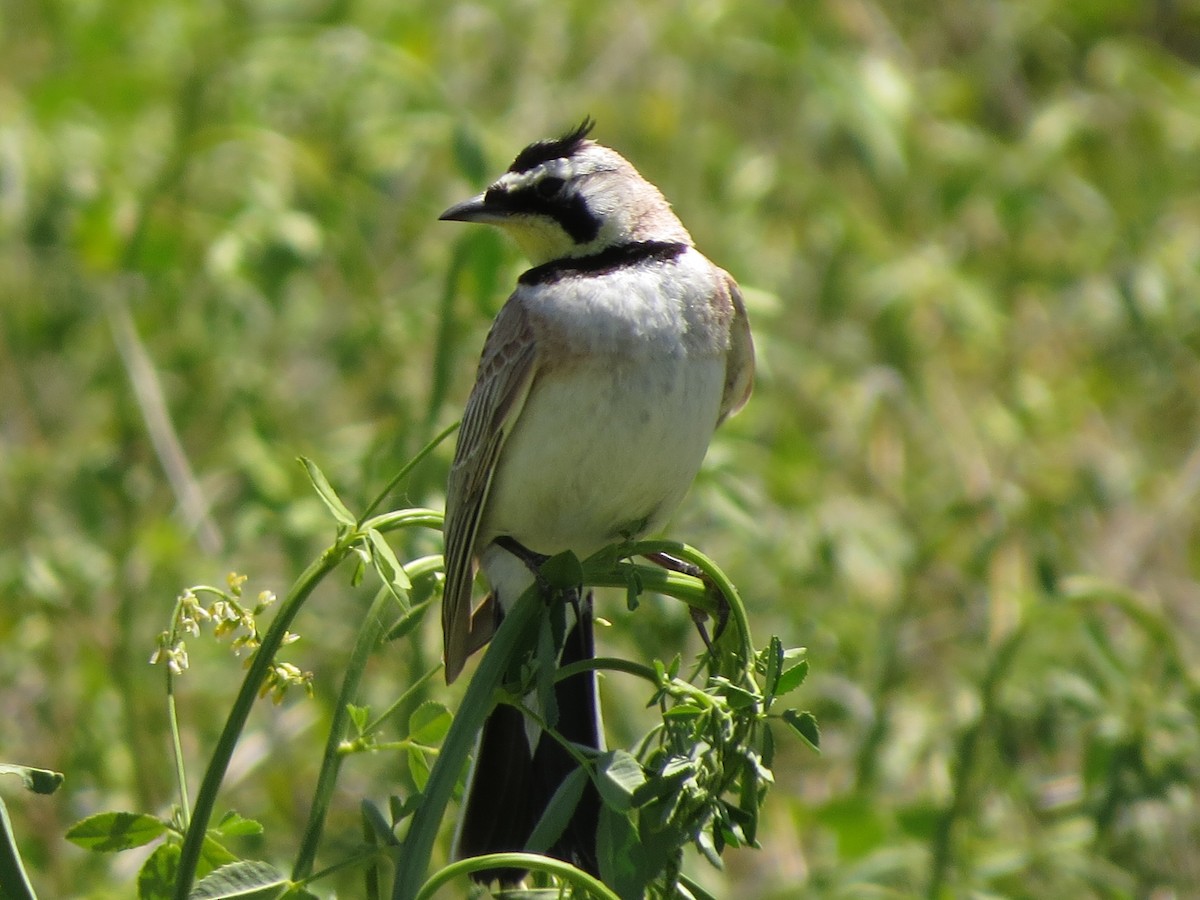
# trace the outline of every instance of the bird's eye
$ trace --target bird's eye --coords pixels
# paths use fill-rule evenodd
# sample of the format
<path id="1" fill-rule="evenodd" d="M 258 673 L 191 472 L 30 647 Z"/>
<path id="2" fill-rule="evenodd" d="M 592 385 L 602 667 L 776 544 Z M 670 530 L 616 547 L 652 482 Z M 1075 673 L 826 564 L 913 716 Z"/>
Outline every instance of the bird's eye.
<path id="1" fill-rule="evenodd" d="M 549 199 L 559 194 L 565 184 L 565 180 L 561 178 L 552 176 L 543 178 L 535 186 L 535 190 L 539 197 L 545 199 Z"/>

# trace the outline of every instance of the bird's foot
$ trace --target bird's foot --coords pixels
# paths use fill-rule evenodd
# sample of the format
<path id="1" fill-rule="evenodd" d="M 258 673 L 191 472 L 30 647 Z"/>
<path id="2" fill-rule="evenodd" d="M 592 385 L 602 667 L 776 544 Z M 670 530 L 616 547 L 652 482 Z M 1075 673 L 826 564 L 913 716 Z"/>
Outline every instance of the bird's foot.
<path id="1" fill-rule="evenodd" d="M 716 627 L 711 640 L 708 632 L 707 623 L 710 616 L 706 611 L 693 607 L 689 607 L 692 619 L 702 640 L 710 653 L 713 649 L 712 641 L 720 638 L 727 624 L 730 613 L 729 601 L 713 581 L 699 566 L 664 552 L 657 552 L 645 555 L 648 560 L 666 569 L 697 578 L 704 584 L 706 592 L 717 600 L 717 608 L 715 613 Z"/>

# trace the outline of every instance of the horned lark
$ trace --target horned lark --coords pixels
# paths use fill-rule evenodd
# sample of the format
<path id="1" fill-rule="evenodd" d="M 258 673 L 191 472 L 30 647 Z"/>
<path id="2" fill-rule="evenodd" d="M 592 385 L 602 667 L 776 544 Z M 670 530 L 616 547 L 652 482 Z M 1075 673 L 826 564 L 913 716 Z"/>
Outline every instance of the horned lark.
<path id="1" fill-rule="evenodd" d="M 533 583 L 529 560 L 570 550 L 582 559 L 610 544 L 658 530 L 681 502 L 701 464 L 714 429 L 747 401 L 753 380 L 753 347 L 741 295 L 733 279 L 701 254 L 663 196 L 619 154 L 588 139 L 592 124 L 587 120 L 567 135 L 530 144 L 483 194 L 448 209 L 440 219 L 494 224 L 512 236 L 531 262 L 491 327 L 464 415 L 447 490 L 443 619 L 446 679 L 455 680 L 469 655 L 489 640 L 505 610 Z M 553 792 L 576 764 L 557 741 L 526 724 L 516 709 L 503 704 L 492 713 L 482 732 L 456 846 L 458 857 L 522 849 Z M 557 729 L 568 741 L 600 749 L 603 745 L 594 674 L 559 681 Z M 600 802 L 590 783 L 572 821 L 550 852 L 596 873 L 595 831 Z M 575 608 L 559 664 L 592 656 L 590 602 Z M 477 568 L 481 568 L 491 593 L 473 610 L 472 587 Z M 517 881 L 523 873 L 503 870 L 484 873 L 481 880 Z"/>

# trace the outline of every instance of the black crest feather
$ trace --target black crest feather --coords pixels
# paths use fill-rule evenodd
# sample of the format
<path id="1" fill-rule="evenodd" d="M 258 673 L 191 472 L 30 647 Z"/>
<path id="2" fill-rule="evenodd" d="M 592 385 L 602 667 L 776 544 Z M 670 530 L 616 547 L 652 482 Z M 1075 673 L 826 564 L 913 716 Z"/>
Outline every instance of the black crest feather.
<path id="1" fill-rule="evenodd" d="M 510 172 L 519 173 L 528 171 L 545 162 L 557 159 L 570 157 L 579 149 L 595 125 L 594 121 L 589 115 L 572 131 L 558 138 L 541 140 L 534 143 L 522 150 L 509 168 Z"/>

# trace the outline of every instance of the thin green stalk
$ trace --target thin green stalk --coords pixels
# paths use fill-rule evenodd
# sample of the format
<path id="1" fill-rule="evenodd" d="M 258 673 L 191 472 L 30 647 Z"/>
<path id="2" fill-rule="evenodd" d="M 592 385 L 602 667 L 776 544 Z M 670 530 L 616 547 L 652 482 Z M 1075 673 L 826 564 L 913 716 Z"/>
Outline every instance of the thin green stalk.
<path id="1" fill-rule="evenodd" d="M 680 884 L 690 892 L 695 900 L 717 900 L 714 896 L 695 881 L 684 874 L 680 872 L 679 879 Z"/>
<path id="2" fill-rule="evenodd" d="M 297 579 L 262 640 L 231 709 L 210 761 L 196 799 L 193 815 L 183 840 L 174 895 L 175 900 L 187 900 L 196 872 L 203 844 L 219 790 L 234 750 L 253 706 L 291 623 L 305 601 L 315 588 L 346 556 L 353 541 L 344 537 L 311 564 Z"/>
<path id="3" fill-rule="evenodd" d="M 632 543 L 622 549 L 626 556 L 665 553 L 695 565 L 726 600 L 729 613 L 737 629 L 739 640 L 737 652 L 740 667 L 745 667 L 754 658 L 754 649 L 747 610 L 735 586 L 715 562 L 695 548 L 680 542 L 657 540 Z M 697 590 L 694 579 L 674 573 L 667 573 L 665 578 L 654 574 L 655 567 L 637 565 L 635 570 L 646 588 L 682 599 L 691 606 L 711 614 L 720 611 L 707 592 Z M 589 583 L 620 586 L 626 583 L 604 575 L 592 579 L 589 572 Z"/>
<path id="4" fill-rule="evenodd" d="M 181 828 L 186 830 L 191 822 L 190 795 L 187 779 L 174 688 L 174 677 L 168 665 L 166 669 L 166 686 L 168 719 L 179 799 L 179 823 Z"/>
<path id="5" fill-rule="evenodd" d="M 359 532 L 364 533 L 373 529 L 384 533 L 404 527 L 421 526 L 441 530 L 444 517 L 443 513 L 431 509 L 419 508 L 410 508 L 381 514 L 363 522 Z"/>
<path id="6" fill-rule="evenodd" d="M 555 673 L 555 681 L 558 682 L 587 671 L 616 671 L 642 678 L 647 681 L 653 686 L 657 687 L 658 683 L 657 676 L 653 668 L 634 661 L 616 657 L 594 657 L 589 659 L 578 660 L 561 667 Z"/>
<path id="7" fill-rule="evenodd" d="M 175 682 L 171 664 L 164 659 L 165 681 L 168 717 L 179 802 L 179 824 L 181 829 L 186 830 L 190 821 L 190 793 L 188 788 L 174 687 Z M 182 610 L 183 601 L 181 597 L 176 600 L 171 619 L 167 642 L 173 649 L 179 640 L 177 631 Z M 157 652 L 152 661 L 160 659 Z"/>
<path id="8" fill-rule="evenodd" d="M 390 593 L 385 588 L 379 590 L 365 617 L 347 665 L 341 689 L 334 710 L 306 826 L 303 832 L 300 846 L 290 878 L 295 882 L 304 881 L 311 873 L 343 758 L 339 748 L 351 724 L 348 708 L 357 696 L 360 683 L 370 654 L 377 645 L 384 629 L 382 618 L 385 609 L 393 601 Z"/>
<path id="9" fill-rule="evenodd" d="M 457 421 L 442 431 L 431 440 L 410 460 L 405 464 L 379 493 L 362 514 L 359 520 L 360 525 L 377 509 L 399 483 L 405 479 L 415 466 L 419 463 L 447 438 L 459 428 L 461 422 Z"/>
<path id="10" fill-rule="evenodd" d="M 386 856 L 386 849 L 379 847 L 373 847 L 367 850 L 357 852 L 303 879 L 292 879 L 295 886 L 302 886 L 320 881 L 336 873 L 347 869 L 363 867 L 369 863 L 382 861 Z"/>
<path id="11" fill-rule="evenodd" d="M 355 699 L 371 653 L 376 649 L 384 632 L 383 613 L 393 600 L 386 587 L 379 591 L 365 617 L 346 667 L 346 674 L 335 706 L 310 812 L 292 874 L 292 880 L 298 882 L 309 878 L 344 755 L 340 749 L 351 724 L 348 708 Z M 414 561 L 403 568 L 411 580 L 428 574 L 441 565 L 441 555 L 435 555 Z M 373 731 L 386 716 L 386 712 L 366 727 L 365 733 Z M 423 679 L 408 690 L 399 703 L 409 696 L 414 689 L 427 679 Z"/>
<path id="12" fill-rule="evenodd" d="M 670 571 L 657 566 L 640 563 L 623 562 L 613 568 L 600 571 L 587 571 L 586 576 L 586 586 L 626 588 L 631 575 L 637 578 L 643 591 L 648 591 L 673 597 L 681 601 L 691 608 L 713 615 L 719 612 L 719 604 L 710 594 L 699 580 L 689 575 Z"/>
<path id="13" fill-rule="evenodd" d="M 739 668 L 749 666 L 755 654 L 748 613 L 736 587 L 724 572 L 709 557 L 690 545 L 682 544 L 679 552 L 682 557 L 700 568 L 728 603 L 730 615 L 736 625 L 740 641 L 738 655 Z"/>
<path id="14" fill-rule="evenodd" d="M 408 526 L 441 527 L 442 514 L 426 509 L 406 509 L 377 516 L 362 529 L 347 532 L 304 571 L 293 585 L 252 660 L 213 753 L 197 796 L 192 818 L 184 835 L 174 896 L 175 900 L 186 900 L 194 880 L 204 840 L 219 790 L 234 750 L 253 706 L 274 662 L 274 657 L 282 643 L 296 614 L 318 584 L 340 564 L 371 528 L 386 531 Z"/>
<path id="15" fill-rule="evenodd" d="M 364 728 L 364 734 L 371 734 L 379 728 L 390 716 L 410 702 L 415 693 L 430 679 L 443 668 L 440 661 L 436 666 L 430 669 L 418 679 L 398 698 Z"/>
<path id="16" fill-rule="evenodd" d="M 426 785 L 422 801 L 415 814 L 398 856 L 392 900 L 415 900 L 429 895 L 422 883 L 444 811 L 478 732 L 495 703 L 495 694 L 516 651 L 529 644 L 530 634 L 544 606 L 535 585 L 505 617 L 466 692 Z M 739 633 L 739 652 L 743 662 L 753 658 L 748 619 L 739 594 L 721 570 L 699 551 L 682 544 L 661 541 L 629 544 L 628 555 L 659 552 L 671 553 L 698 566 L 726 598 Z M 636 566 L 636 574 L 645 588 L 684 597 L 688 603 L 711 612 L 717 609 L 696 579 L 652 567 Z M 586 571 L 587 584 L 625 586 L 628 573 L 619 569 L 607 571 Z M 613 667 L 656 680 L 645 668 L 627 667 L 623 662 Z M 445 869 L 429 883 L 435 886 L 444 882 Z M 544 866 L 545 858 L 532 855 L 531 859 Z M 589 561 L 598 565 L 603 558 L 600 553 Z"/>
<path id="17" fill-rule="evenodd" d="M 364 900 L 379 900 L 382 896 L 382 877 L 380 864 L 376 863 L 367 867 L 364 872 Z M 363 811 L 361 820 L 364 843 L 373 848 L 378 848 L 380 841 L 380 836 L 373 824 L 367 812 L 368 805 L 363 800 Z"/>

